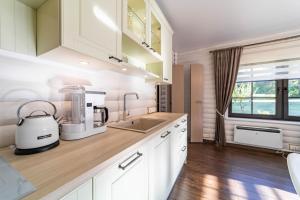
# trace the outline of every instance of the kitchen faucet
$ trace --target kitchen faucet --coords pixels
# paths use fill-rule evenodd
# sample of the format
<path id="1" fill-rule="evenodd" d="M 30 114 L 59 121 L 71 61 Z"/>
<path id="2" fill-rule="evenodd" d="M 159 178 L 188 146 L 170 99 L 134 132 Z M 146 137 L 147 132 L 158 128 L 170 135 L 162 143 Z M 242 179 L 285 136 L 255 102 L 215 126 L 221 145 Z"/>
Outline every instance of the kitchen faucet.
<path id="1" fill-rule="evenodd" d="M 126 96 L 131 95 L 135 95 L 137 99 L 139 99 L 139 95 L 138 94 L 134 92 L 129 92 L 131 93 L 125 93 L 124 96 L 124 102 L 123 106 L 124 104 L 123 109 L 123 120 L 126 120 L 126 116 L 129 116 L 129 111 L 127 115 L 126 108 Z"/>

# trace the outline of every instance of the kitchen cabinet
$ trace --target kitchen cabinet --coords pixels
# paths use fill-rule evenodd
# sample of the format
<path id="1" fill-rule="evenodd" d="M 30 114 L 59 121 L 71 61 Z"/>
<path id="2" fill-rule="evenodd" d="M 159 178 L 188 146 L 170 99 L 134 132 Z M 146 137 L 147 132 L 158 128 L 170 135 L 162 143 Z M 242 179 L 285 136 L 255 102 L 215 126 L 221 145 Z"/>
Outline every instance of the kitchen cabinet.
<path id="1" fill-rule="evenodd" d="M 179 113 L 184 113 L 184 99 L 185 95 L 184 84 L 185 80 L 184 73 L 184 65 L 178 65 L 178 64 L 173 66 L 172 78 L 173 82 L 172 87 L 172 112 Z"/>
<path id="2" fill-rule="evenodd" d="M 115 164 L 102 172 L 94 178 L 94 200 L 144 200 L 148 200 L 148 153 L 147 148 L 143 147 L 137 150 L 132 152 Z"/>
<path id="3" fill-rule="evenodd" d="M 190 67 L 191 90 L 191 100 L 190 104 L 191 108 L 191 142 L 202 142 L 203 140 L 203 91 L 204 87 L 203 72 L 203 66 L 199 64 L 192 64 Z"/>
<path id="4" fill-rule="evenodd" d="M 36 56 L 36 14 L 35 10 L 16 0 L 0 0 L 0 48 L 6 50 Z"/>
<path id="5" fill-rule="evenodd" d="M 61 200 L 148 200 L 166 200 L 172 189 L 186 159 L 187 153 L 187 116 L 185 115 L 152 134 L 138 145 L 132 146 L 119 153 L 105 162 L 107 163 L 98 171 L 94 171 L 100 166 L 93 168 L 93 174 L 90 174 L 90 179 L 82 185 L 78 187 L 68 194 L 64 196 Z"/>
<path id="6" fill-rule="evenodd" d="M 125 34 L 132 38 L 139 43 L 143 45 L 148 41 L 147 29 L 148 27 L 148 10 L 149 4 L 147 0 L 123 0 L 123 25 L 122 27 Z"/>
<path id="7" fill-rule="evenodd" d="M 159 53 L 157 54 L 161 54 L 161 23 L 158 18 L 154 10 L 155 9 L 151 9 L 150 17 L 151 21 L 150 32 L 150 49 L 153 51 Z"/>
<path id="8" fill-rule="evenodd" d="M 62 198 L 61 200 L 93 200 L 93 183 L 91 178 L 90 180 L 83 184 L 73 191 Z"/>
<path id="9" fill-rule="evenodd" d="M 160 200 L 167 199 L 169 192 L 171 189 L 172 185 L 171 162 L 170 157 L 171 159 L 171 139 L 172 129 L 168 129 L 159 135 L 153 140 L 152 147 L 150 151 L 150 168 L 149 172 L 150 184 L 150 200 Z"/>
<path id="10" fill-rule="evenodd" d="M 122 41 L 121 24 L 121 0 L 112 0 L 108 1 L 98 0 L 48 0 L 37 10 L 37 51 L 38 55 L 46 54 L 54 50 L 63 48 L 67 53 L 70 48 L 74 53 L 78 52 L 84 55 L 103 60 L 117 63 L 121 62 L 122 57 L 121 48 Z M 61 52 L 62 51 L 58 51 L 58 57 Z"/>
<path id="11" fill-rule="evenodd" d="M 174 132 L 171 136 L 171 146 L 172 144 L 171 151 L 171 165 L 172 179 L 172 183 L 175 183 L 177 177 L 180 172 L 181 168 L 184 163 L 186 159 L 187 147 L 187 120 L 186 118 L 182 118 L 182 119 L 176 122 L 173 129 L 173 133 Z"/>
<path id="12" fill-rule="evenodd" d="M 155 1 L 147 0 L 123 0 L 123 44 L 122 42 L 123 49 L 123 56 L 127 57 L 130 60 L 138 60 L 141 66 L 145 68 L 147 72 L 154 74 L 155 80 L 161 82 L 172 83 L 172 60 L 173 56 L 172 45 L 172 38 L 173 32 L 156 3 Z M 138 55 L 146 53 L 149 56 Z M 141 46 L 139 48 L 135 45 Z M 132 64 L 136 66 L 136 63 Z"/>
<path id="13" fill-rule="evenodd" d="M 172 84 L 172 74 L 173 56 L 172 41 L 173 33 L 166 25 L 162 25 L 161 29 L 162 31 L 162 50 L 163 68 L 163 81 L 167 83 Z"/>

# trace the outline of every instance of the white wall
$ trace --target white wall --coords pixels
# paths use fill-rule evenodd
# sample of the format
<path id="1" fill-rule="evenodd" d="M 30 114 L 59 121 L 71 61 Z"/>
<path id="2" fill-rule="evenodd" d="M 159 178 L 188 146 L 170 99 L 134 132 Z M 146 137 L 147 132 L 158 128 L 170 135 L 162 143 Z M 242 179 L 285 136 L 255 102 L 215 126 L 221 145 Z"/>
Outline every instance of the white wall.
<path id="1" fill-rule="evenodd" d="M 114 72 L 87 67 L 89 66 L 76 67 L 63 65 L 55 63 L 45 62 L 37 58 L 32 57 L 32 61 L 25 56 L 27 59 L 18 59 L 2 55 L 4 51 L 0 51 L 0 147 L 7 146 L 14 143 L 14 135 L 16 127 L 15 125 L 17 121 L 16 112 L 17 108 L 24 102 L 35 99 L 42 99 L 49 100 L 55 103 L 61 113 L 62 95 L 57 91 L 66 85 L 84 85 L 89 89 L 107 92 L 106 103 L 110 113 L 110 121 L 115 121 L 119 119 L 122 114 L 123 106 L 123 94 L 126 92 L 137 92 L 141 98 L 138 100 L 129 96 L 128 107 L 132 115 L 138 115 L 147 113 L 147 107 L 156 108 L 156 94 L 155 85 L 150 83 L 146 83 L 144 79 Z"/>
<path id="2" fill-rule="evenodd" d="M 220 45 L 205 49 L 201 49 L 177 54 L 177 64 L 193 64 L 198 63 L 203 65 L 204 69 L 204 89 L 203 112 L 203 129 L 204 139 L 213 140 L 215 132 L 215 100 L 214 73 L 212 56 L 209 52 L 210 50 L 258 42 L 275 39 L 292 35 L 299 34 L 300 30 L 296 32 L 293 32 L 274 35 L 267 37 L 229 43 Z M 268 127 L 277 127 L 283 129 L 283 137 L 284 149 L 288 149 L 288 144 L 296 144 L 300 145 L 300 123 L 294 123 L 275 121 L 268 121 L 244 119 L 245 120 L 235 119 L 231 119 L 227 117 L 225 121 L 226 131 L 226 139 L 229 143 L 233 141 L 233 129 L 234 125 L 246 125 Z M 271 60 L 275 58 L 280 59 L 290 56 L 296 56 L 300 57 L 300 44 L 299 40 L 288 44 L 280 42 L 275 45 L 263 45 L 245 49 L 242 58 L 241 63 L 246 63 L 260 61 L 266 58 Z M 284 49 L 284 53 L 282 53 L 282 49 Z"/>

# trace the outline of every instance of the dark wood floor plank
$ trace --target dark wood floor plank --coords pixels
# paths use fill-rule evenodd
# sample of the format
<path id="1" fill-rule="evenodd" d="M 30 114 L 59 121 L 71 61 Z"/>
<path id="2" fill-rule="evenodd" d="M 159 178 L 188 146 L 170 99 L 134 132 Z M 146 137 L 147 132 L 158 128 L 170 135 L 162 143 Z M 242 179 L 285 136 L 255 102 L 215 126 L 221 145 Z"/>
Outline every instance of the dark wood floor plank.
<path id="1" fill-rule="evenodd" d="M 279 155 L 269 153 L 253 151 L 234 147 L 227 147 L 220 152 L 213 144 L 190 144 L 187 163 L 184 167 L 169 197 L 169 200 L 300 200 L 296 194 L 290 179 L 285 159 Z"/>

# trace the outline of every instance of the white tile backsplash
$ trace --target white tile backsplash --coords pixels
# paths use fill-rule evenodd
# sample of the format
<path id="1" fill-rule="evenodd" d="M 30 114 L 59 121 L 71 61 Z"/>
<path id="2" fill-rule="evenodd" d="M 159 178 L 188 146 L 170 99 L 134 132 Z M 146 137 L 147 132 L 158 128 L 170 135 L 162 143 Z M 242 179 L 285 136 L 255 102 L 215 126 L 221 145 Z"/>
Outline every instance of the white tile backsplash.
<path id="1" fill-rule="evenodd" d="M 106 105 L 110 112 L 110 121 L 116 121 L 122 117 L 123 107 L 123 94 L 126 92 L 137 92 L 140 98 L 138 101 L 133 97 L 128 97 L 127 106 L 131 115 L 138 115 L 147 113 L 147 107 L 156 108 L 156 103 L 155 84 L 146 82 L 141 78 L 105 70 L 100 70 L 101 66 L 97 69 L 90 69 L 86 66 L 79 67 L 67 66 L 53 63 L 48 64 L 35 58 L 34 61 L 12 58 L 6 56 L 0 55 L 0 140 L 0 148 L 14 143 L 14 135 L 16 127 L 15 125 L 17 121 L 16 112 L 18 107 L 23 103 L 30 100 L 39 99 L 50 100 L 58 107 L 58 111 L 61 112 L 61 104 L 62 96 L 58 90 L 67 85 L 82 85 L 91 90 L 105 91 L 107 93 L 106 98 Z"/>

